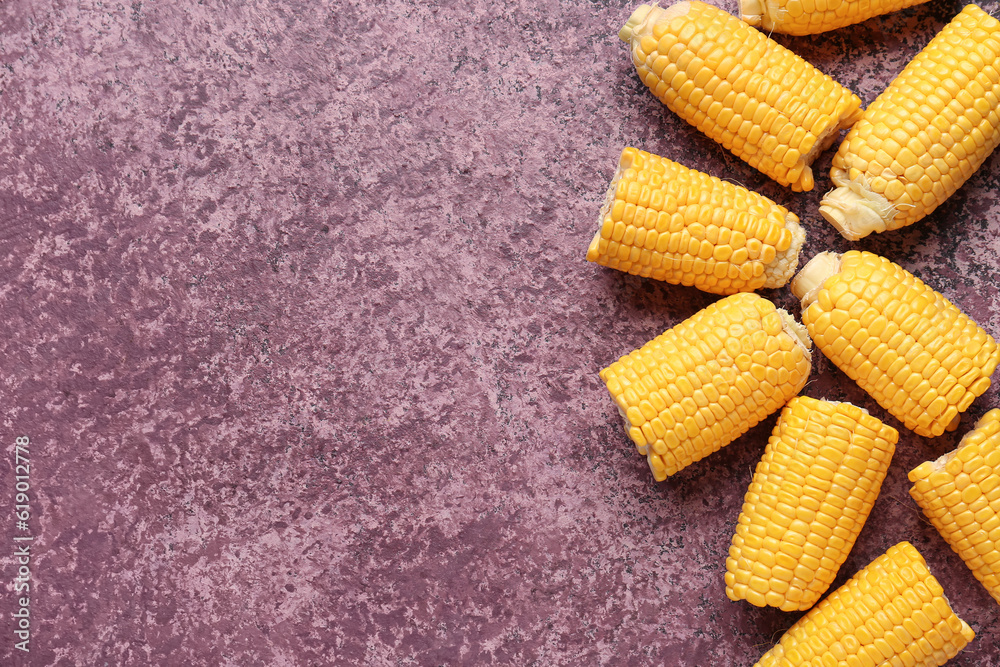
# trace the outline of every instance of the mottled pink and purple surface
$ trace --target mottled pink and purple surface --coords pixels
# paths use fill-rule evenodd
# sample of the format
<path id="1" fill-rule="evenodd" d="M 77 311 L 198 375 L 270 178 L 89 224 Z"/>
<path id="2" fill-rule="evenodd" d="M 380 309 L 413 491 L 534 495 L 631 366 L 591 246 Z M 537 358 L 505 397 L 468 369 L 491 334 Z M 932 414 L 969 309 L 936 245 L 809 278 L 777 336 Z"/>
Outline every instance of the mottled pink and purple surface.
<path id="1" fill-rule="evenodd" d="M 632 4 L 549 0 L 516 3 L 296 2 L 73 3 L 19 0 L 0 5 L 0 303 L 1 503 L 14 504 L 13 438 L 31 437 L 32 578 L 30 654 L 14 649 L 14 518 L 1 522 L 0 665 L 521 665 L 548 664 L 751 665 L 798 616 L 729 601 L 724 594 L 724 559 L 746 486 L 774 421 L 773 417 L 727 448 L 659 485 L 628 441 L 597 370 L 713 301 L 715 297 L 598 267 L 583 260 L 620 149 L 634 145 L 759 190 L 801 215 L 809 233 L 803 260 L 825 249 L 866 248 L 894 259 L 944 292 L 996 336 L 1000 331 L 1000 156 L 995 156 L 946 204 L 917 226 L 850 244 L 816 215 L 832 152 L 817 160 L 815 191 L 797 195 L 769 181 L 670 114 L 640 83 L 616 34 Z M 1000 403 L 996 387 L 975 402 L 958 432 L 931 441 L 904 432 L 881 496 L 836 584 L 901 539 L 914 542 L 978 637 L 952 665 L 1000 665 L 1000 610 L 908 498 L 907 470 L 952 448 L 976 417 Z M 779 40 L 870 101 L 962 5 L 938 1 L 822 36 Z M 853 400 L 885 418 L 883 411 L 819 354 L 807 395 Z M 789 290 L 764 294 L 798 314 Z"/>

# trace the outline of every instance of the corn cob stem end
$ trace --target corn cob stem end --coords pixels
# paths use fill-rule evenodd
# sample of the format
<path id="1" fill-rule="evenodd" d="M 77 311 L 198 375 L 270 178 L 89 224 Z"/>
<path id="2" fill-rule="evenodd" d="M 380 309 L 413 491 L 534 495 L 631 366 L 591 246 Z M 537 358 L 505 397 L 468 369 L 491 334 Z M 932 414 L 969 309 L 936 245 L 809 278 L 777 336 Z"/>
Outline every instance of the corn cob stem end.
<path id="1" fill-rule="evenodd" d="M 622 154 L 616 171 L 612 178 L 604 201 L 600 210 L 597 225 L 597 231 L 592 240 L 588 248 L 586 259 L 593 262 L 598 260 L 600 253 L 599 245 L 602 238 L 601 229 L 603 222 L 607 217 L 614 203 L 619 182 L 627 169 L 631 166 L 634 153 L 629 150 L 625 150 Z"/>
<path id="2" fill-rule="evenodd" d="M 800 299 L 803 311 L 814 302 L 825 281 L 832 276 L 840 272 L 841 266 L 841 254 L 827 251 L 817 255 L 808 262 L 799 272 L 792 281 L 790 287 L 794 295 Z"/>
<path id="3" fill-rule="evenodd" d="M 791 233 L 792 237 L 791 245 L 785 250 L 777 253 L 774 260 L 764 268 L 767 279 L 764 285 L 765 288 L 778 288 L 784 286 L 792 277 L 798 265 L 798 259 L 801 248 L 807 235 L 795 215 L 787 212 L 785 219 L 785 229 Z"/>
<path id="4" fill-rule="evenodd" d="M 765 9 L 765 3 L 761 0 L 739 0 L 740 19 L 754 27 L 762 27 Z"/>
<path id="5" fill-rule="evenodd" d="M 740 19 L 745 22 L 766 32 L 777 31 L 776 26 L 780 25 L 788 12 L 773 0 L 739 0 Z"/>
<path id="6" fill-rule="evenodd" d="M 783 331 L 790 336 L 801 348 L 807 360 L 811 362 L 811 353 L 812 341 L 805 326 L 796 321 L 788 312 L 779 308 L 775 310 L 781 319 Z"/>
<path id="7" fill-rule="evenodd" d="M 672 19 L 679 16 L 684 16 L 690 11 L 690 2 L 683 1 L 666 8 L 661 8 L 655 4 L 649 5 L 643 4 L 636 8 L 620 31 L 618 36 L 624 42 L 629 43 L 647 33 L 651 33 L 652 28 L 646 26 L 659 21 Z"/>
<path id="8" fill-rule="evenodd" d="M 859 185 L 855 187 L 846 186 L 838 187 L 826 194 L 821 202 L 819 210 L 822 216 L 836 228 L 846 240 L 856 241 L 873 233 L 885 232 L 888 224 L 895 216 L 896 209 L 882 196 Z"/>

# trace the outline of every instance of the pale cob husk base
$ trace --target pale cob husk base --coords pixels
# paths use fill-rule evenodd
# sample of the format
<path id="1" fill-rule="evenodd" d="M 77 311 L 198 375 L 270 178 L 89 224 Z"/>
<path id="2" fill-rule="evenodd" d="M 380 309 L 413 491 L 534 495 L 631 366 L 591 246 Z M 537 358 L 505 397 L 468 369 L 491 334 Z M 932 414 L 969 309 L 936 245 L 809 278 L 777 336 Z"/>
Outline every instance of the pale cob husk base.
<path id="1" fill-rule="evenodd" d="M 769 33 L 774 30 L 776 25 L 780 25 L 781 21 L 787 13 L 777 0 L 739 0 L 740 19 L 752 26 L 760 28 L 764 31 Z"/>
<path id="2" fill-rule="evenodd" d="M 798 268 L 799 254 L 807 236 L 797 216 L 763 196 L 739 186 L 691 169 L 672 161 L 630 147 L 623 150 L 598 215 L 597 230 L 588 248 L 587 259 L 629 273 L 695 287 L 711 293 L 727 295 L 761 288 L 772 289 L 784 286 Z M 738 197 L 755 204 L 750 208 L 766 207 L 759 215 L 741 211 L 757 229 L 756 240 L 752 235 L 738 249 L 732 241 L 715 243 L 715 255 L 719 255 L 720 245 L 726 252 L 725 259 L 714 263 L 717 270 L 721 269 L 721 277 L 705 267 L 701 273 L 668 268 L 672 264 L 681 266 L 699 261 L 682 250 L 658 252 L 654 256 L 647 243 L 643 253 L 637 247 L 631 257 L 621 262 L 617 256 L 609 257 L 605 249 L 609 240 L 607 227 L 612 207 L 619 201 L 618 192 L 621 180 L 637 159 L 646 164 L 654 160 L 695 177 L 701 177 L 714 192 L 733 201 Z M 781 228 L 789 233 L 780 243 L 773 229 L 775 212 L 780 212 Z M 733 261 L 739 251 L 746 256 L 742 262 Z M 640 208 L 635 215 L 636 219 L 650 209 Z M 700 201 L 706 201 L 704 193 L 700 193 Z M 752 253 L 747 252 L 755 243 Z M 769 253 L 774 256 L 767 262 Z M 701 229 L 705 226 L 695 222 Z"/>
<path id="3" fill-rule="evenodd" d="M 736 156 L 793 191 L 811 191 L 815 185 L 811 165 L 819 153 L 829 147 L 837 139 L 840 130 L 851 127 L 861 116 L 860 98 L 757 30 L 715 7 L 691 0 L 664 8 L 643 4 L 635 10 L 619 33 L 619 37 L 631 45 L 633 60 L 640 77 L 658 98 L 685 120 L 733 152 Z M 762 78 L 775 67 L 795 73 L 785 95 L 759 95 L 752 90 L 753 99 L 747 104 L 762 112 L 742 118 L 732 109 L 723 109 L 718 117 L 710 117 L 686 97 L 679 97 L 686 86 L 673 90 L 666 74 L 674 64 L 656 65 L 673 50 L 658 51 L 661 27 L 674 28 L 675 20 L 687 17 L 694 9 L 695 19 L 723 17 L 728 21 L 719 34 L 744 42 L 752 52 L 741 56 L 740 71 Z M 696 79 L 714 74 L 706 64 L 697 74 L 685 70 Z M 711 95 L 697 88 L 689 94 L 702 100 L 711 99 Z M 722 58 L 730 42 L 709 59 Z M 804 119 L 805 126 L 791 119 Z M 767 113 L 777 113 L 769 122 Z"/>
<path id="4" fill-rule="evenodd" d="M 826 280 L 830 277 L 839 273 L 841 269 L 841 259 L 838 253 L 826 251 L 817 255 L 805 265 L 792 281 L 790 288 L 793 294 L 800 299 L 801 307 L 804 310 L 816 300 L 816 296 Z"/>
<path id="5" fill-rule="evenodd" d="M 873 191 L 863 176 L 852 182 L 848 180 L 837 170 L 832 170 L 831 178 L 838 187 L 824 195 L 819 209 L 820 214 L 837 229 L 846 240 L 856 241 L 873 233 L 880 233 L 888 230 L 897 213 L 897 207 L 892 204 L 883 196 Z"/>
<path id="6" fill-rule="evenodd" d="M 1000 604 L 1000 409 L 993 409 L 985 414 L 963 438 L 956 449 L 913 469 L 908 476 L 913 485 L 910 494 L 953 551 L 957 553 L 993 598 Z"/>
<path id="7" fill-rule="evenodd" d="M 940 667 L 955 656 L 975 638 L 973 629 L 953 612 L 940 584 L 928 569 L 925 560 L 909 542 L 902 542 L 887 550 L 799 619 L 758 662 L 754 667 L 783 667 L 826 664 L 846 665 L 906 665 L 916 667 Z"/>
<path id="8" fill-rule="evenodd" d="M 934 437 L 958 427 L 960 416 L 991 384 L 990 377 L 1000 362 L 1000 349 L 995 340 L 947 299 L 901 267 L 873 253 L 851 251 L 843 254 L 821 253 L 807 263 L 791 283 L 792 292 L 802 301 L 802 320 L 820 350 L 908 428 L 925 437 Z"/>
<path id="9" fill-rule="evenodd" d="M 733 600 L 745 600 L 756 606 L 772 606 L 787 611 L 806 610 L 814 605 L 831 584 L 850 552 L 878 496 L 898 440 L 898 432 L 853 404 L 796 396 L 785 406 L 772 432 L 744 500 L 726 562 L 726 595 Z"/>
<path id="10" fill-rule="evenodd" d="M 798 346 L 800 347 L 807 360 L 811 362 L 811 353 L 812 343 L 807 330 L 802 324 L 795 320 L 793 316 L 783 309 L 779 308 L 775 310 L 781 319 L 783 332 L 793 338 Z"/>

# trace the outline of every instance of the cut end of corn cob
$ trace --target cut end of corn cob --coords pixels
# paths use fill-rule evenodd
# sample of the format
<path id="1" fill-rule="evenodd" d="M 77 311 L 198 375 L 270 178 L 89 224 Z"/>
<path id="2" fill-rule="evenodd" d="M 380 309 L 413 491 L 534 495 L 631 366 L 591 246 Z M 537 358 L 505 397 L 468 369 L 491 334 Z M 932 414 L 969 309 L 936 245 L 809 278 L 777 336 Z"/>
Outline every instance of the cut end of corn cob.
<path id="1" fill-rule="evenodd" d="M 765 4 L 765 0 L 739 0 L 739 12 L 741 20 L 756 28 L 761 28 L 766 10 Z"/>
<path id="2" fill-rule="evenodd" d="M 793 316 L 783 309 L 777 307 L 776 312 L 781 320 L 783 332 L 789 337 L 793 339 L 798 346 L 803 350 L 806 360 L 811 362 L 811 357 L 812 341 L 809 336 L 806 327 L 795 320 Z"/>
<path id="3" fill-rule="evenodd" d="M 838 230 L 846 240 L 856 241 L 873 233 L 880 233 L 886 231 L 890 222 L 895 218 L 897 209 L 881 195 L 871 190 L 865 179 L 861 178 L 857 181 L 842 185 L 842 179 L 838 179 L 840 186 L 827 193 L 821 201 L 819 213 Z"/>
<path id="4" fill-rule="evenodd" d="M 939 667 L 957 655 L 976 636 L 970 626 L 955 614 L 944 595 L 941 585 L 930 572 L 923 558 L 912 544 L 902 542 L 892 547 L 808 612 L 784 634 L 778 644 L 762 657 L 755 667 L 788 667 L 792 665 L 905 665 L 917 667 Z"/>
<path id="5" fill-rule="evenodd" d="M 633 32 L 644 23 L 650 12 L 652 6 L 643 4 L 636 8 L 630 16 L 626 23 L 620 30 L 618 36 L 624 42 L 628 43 L 631 39 Z"/>
<path id="6" fill-rule="evenodd" d="M 925 462 L 911 471 L 908 476 L 913 485 L 910 494 L 945 540 L 962 559 L 995 600 L 1000 604 L 1000 409 L 993 409 L 985 414 L 963 438 L 956 449 L 932 461 Z"/>
<path id="7" fill-rule="evenodd" d="M 731 294 L 763 288 L 777 288 L 786 284 L 798 267 L 798 256 L 805 239 L 805 233 L 794 214 L 761 195 L 655 155 L 629 147 L 624 149 L 599 215 L 598 229 L 587 251 L 587 260 L 633 274 L 697 288 L 715 294 Z"/>
<path id="8" fill-rule="evenodd" d="M 800 300 L 803 311 L 814 302 L 819 291 L 827 279 L 839 273 L 841 265 L 841 256 L 837 253 L 826 251 L 817 255 L 807 262 L 792 281 L 790 288 L 793 294 Z"/>
<path id="9" fill-rule="evenodd" d="M 772 32 L 782 22 L 788 11 L 781 7 L 779 0 L 739 0 L 740 19 L 754 27 L 759 28 L 768 33 Z"/>
<path id="10" fill-rule="evenodd" d="M 809 261 L 792 283 L 792 290 L 803 302 L 802 321 L 818 348 L 894 416 L 919 435 L 932 438 L 956 427 L 960 416 L 991 384 L 990 378 L 1000 361 L 1000 351 L 995 340 L 948 300 L 901 267 L 873 253 L 852 251 L 839 255 L 827 252 Z"/>
<path id="11" fill-rule="evenodd" d="M 643 4 L 636 8 L 620 31 L 618 36 L 624 42 L 628 43 L 632 40 L 633 34 L 642 34 L 649 21 L 670 20 L 675 17 L 684 16 L 690 11 L 690 2 L 682 1 L 665 8 L 660 7 L 656 4 L 652 5 Z"/>
<path id="12" fill-rule="evenodd" d="M 618 35 L 628 43 L 639 77 L 664 104 L 678 115 L 756 169 L 795 191 L 809 191 L 815 186 L 810 164 L 818 153 L 833 142 L 839 130 L 851 126 L 861 115 L 861 99 L 784 47 L 725 11 L 696 0 L 690 0 L 666 8 L 644 5 L 636 10 Z"/>
<path id="13" fill-rule="evenodd" d="M 784 407 L 747 491 L 727 560 L 726 593 L 731 600 L 744 599 L 757 606 L 774 606 L 786 611 L 810 609 L 832 583 L 853 546 L 877 498 L 898 439 L 898 432 L 855 405 L 797 396 Z"/>
<path id="14" fill-rule="evenodd" d="M 784 286 L 794 275 L 798 267 L 798 256 L 805 241 L 806 235 L 803 227 L 799 224 L 797 216 L 788 213 L 784 227 L 791 235 L 791 242 L 788 249 L 777 253 L 774 262 L 766 267 L 764 274 L 766 278 L 764 287 L 770 289 Z"/>
<path id="15" fill-rule="evenodd" d="M 783 405 L 805 385 L 810 369 L 809 340 L 789 315 L 755 293 L 742 293 L 721 299 L 600 372 L 624 419 L 626 432 L 641 454 L 645 454 L 656 481 L 660 481 L 730 443 Z"/>
<path id="16" fill-rule="evenodd" d="M 1000 22 L 975 5 L 968 5 L 937 34 L 865 111 L 846 136 L 832 162 L 830 176 L 837 188 L 823 200 L 820 212 L 851 241 L 872 233 L 896 229 L 918 222 L 944 202 L 981 166 L 1000 142 Z"/>

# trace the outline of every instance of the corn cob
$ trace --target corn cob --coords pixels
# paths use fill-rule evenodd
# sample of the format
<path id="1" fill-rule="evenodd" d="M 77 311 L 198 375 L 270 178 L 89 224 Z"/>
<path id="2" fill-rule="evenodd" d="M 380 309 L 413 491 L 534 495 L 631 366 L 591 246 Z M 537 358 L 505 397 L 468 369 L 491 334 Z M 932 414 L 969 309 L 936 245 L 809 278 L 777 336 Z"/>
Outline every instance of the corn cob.
<path id="1" fill-rule="evenodd" d="M 626 431 L 641 454 L 646 455 L 655 479 L 659 481 L 725 446 L 780 408 L 804 386 L 810 370 L 810 344 L 803 328 L 786 313 L 755 293 L 742 293 L 719 300 L 599 372 L 625 421 Z"/>
<path id="2" fill-rule="evenodd" d="M 858 23 L 874 17 L 926 2 L 928 0 L 818 0 L 740 0 L 740 11 L 742 20 L 769 33 L 774 32 L 792 35 L 811 35 L 833 30 Z"/>
<path id="3" fill-rule="evenodd" d="M 859 98 L 788 50 L 722 10 L 694 0 L 663 8 L 645 5 L 638 7 L 618 35 L 631 46 L 632 58 L 641 79 L 664 104 L 686 121 L 768 176 L 795 191 L 810 191 L 814 184 L 810 165 L 817 154 L 833 141 L 838 131 L 853 124 L 861 115 Z"/>
<path id="4" fill-rule="evenodd" d="M 973 430 L 964 437 L 956 449 L 932 462 L 925 462 L 908 474 L 913 485 L 910 494 L 954 551 L 958 553 L 995 600 L 1000 604 L 1000 409 L 993 409 L 981 418 Z"/>
<path id="5" fill-rule="evenodd" d="M 854 405 L 796 396 L 784 407 L 747 491 L 727 559 L 726 594 L 732 600 L 744 599 L 757 606 L 774 606 L 786 611 L 810 609 L 829 587 L 852 548 L 876 500 L 898 440 L 898 432 Z"/>
<path id="6" fill-rule="evenodd" d="M 784 286 L 794 273 L 805 234 L 795 215 L 761 195 L 655 155 L 632 148 L 624 148 L 600 215 L 600 227 L 587 252 L 587 260 L 634 274 L 698 288 L 717 295 Z"/>
<path id="7" fill-rule="evenodd" d="M 909 667 L 938 667 L 956 655 L 976 636 L 970 626 L 958 617 L 951 608 L 939 583 L 929 571 L 924 560 L 915 547 L 907 542 L 901 542 L 873 561 L 801 618 L 784 634 L 778 644 L 763 656 L 755 667 L 788 667 L 812 665 L 905 665 Z"/>
<path id="8" fill-rule="evenodd" d="M 865 112 L 843 141 L 832 162 L 831 179 L 837 187 L 823 198 L 819 212 L 849 240 L 913 224 L 936 209 L 972 175 L 1000 142 L 1000 114 L 996 111 L 1000 94 L 1000 23 L 973 4 L 967 6 L 929 43 Z"/>
<path id="9" fill-rule="evenodd" d="M 958 426 L 959 415 L 990 386 L 990 378 L 1000 360 L 997 342 L 944 297 L 893 262 L 872 253 L 853 251 L 842 254 L 822 253 L 806 264 L 790 285 L 794 294 L 802 300 L 802 319 L 818 348 L 904 425 L 921 436 L 937 436 Z"/>

